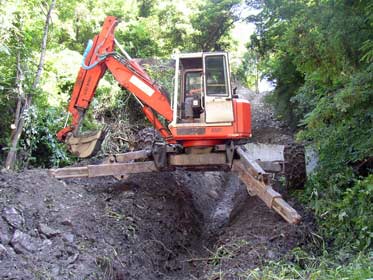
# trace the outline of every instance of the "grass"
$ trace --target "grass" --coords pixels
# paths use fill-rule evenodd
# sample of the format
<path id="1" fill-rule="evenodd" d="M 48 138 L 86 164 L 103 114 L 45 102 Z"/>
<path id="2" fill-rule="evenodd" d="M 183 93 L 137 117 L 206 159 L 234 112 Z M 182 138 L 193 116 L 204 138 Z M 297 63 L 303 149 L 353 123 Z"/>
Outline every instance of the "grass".
<path id="1" fill-rule="evenodd" d="M 240 279 L 267 280 L 283 280 L 287 279 L 314 280 L 364 280 L 373 279 L 373 251 L 364 254 L 362 253 L 352 256 L 342 250 L 339 251 L 332 254 L 325 251 L 322 256 L 315 256 L 311 255 L 299 248 L 292 251 L 287 257 L 288 260 L 284 260 L 279 262 L 269 262 L 266 266 L 245 272 L 240 275 Z"/>

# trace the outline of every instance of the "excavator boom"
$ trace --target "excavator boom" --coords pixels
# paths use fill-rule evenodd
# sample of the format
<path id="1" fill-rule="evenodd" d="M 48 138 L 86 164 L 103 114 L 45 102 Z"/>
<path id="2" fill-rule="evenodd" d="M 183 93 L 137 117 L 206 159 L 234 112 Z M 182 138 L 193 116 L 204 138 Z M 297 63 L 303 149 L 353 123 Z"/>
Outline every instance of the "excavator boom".
<path id="1" fill-rule="evenodd" d="M 142 107 L 144 113 L 150 121 L 168 143 L 174 143 L 173 138 L 168 129 L 164 127 L 155 114 L 157 113 L 162 116 L 168 121 L 172 121 L 173 116 L 173 112 L 167 97 L 157 86 L 140 66 L 128 56 L 124 57 L 115 52 L 115 44 L 114 31 L 118 21 L 115 17 L 109 16 L 105 21 L 102 30 L 99 35 L 95 36 L 93 42 L 89 43 L 83 57 L 82 65 L 79 71 L 69 104 L 68 110 L 72 117 L 72 121 L 70 125 L 64 128 L 57 133 L 57 139 L 65 142 L 72 153 L 80 157 L 88 157 L 96 150 L 104 135 L 101 131 L 80 134 L 79 130 L 86 111 L 89 107 L 94 95 L 99 82 L 107 70 L 111 72 L 120 85 L 130 91 L 137 99 Z"/>

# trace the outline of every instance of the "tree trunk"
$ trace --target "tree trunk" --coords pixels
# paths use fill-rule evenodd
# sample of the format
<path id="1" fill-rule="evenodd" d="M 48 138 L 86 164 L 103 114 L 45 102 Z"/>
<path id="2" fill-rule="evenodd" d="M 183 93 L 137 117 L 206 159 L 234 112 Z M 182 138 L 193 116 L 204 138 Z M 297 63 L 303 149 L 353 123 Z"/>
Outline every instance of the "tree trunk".
<path id="1" fill-rule="evenodd" d="M 41 45 L 41 49 L 39 62 L 37 70 L 34 81 L 32 85 L 30 93 L 26 96 L 25 102 L 23 102 L 22 81 L 18 76 L 22 75 L 22 71 L 20 67 L 20 60 L 17 56 L 17 79 L 18 95 L 19 93 L 18 99 L 15 118 L 15 129 L 12 133 L 11 142 L 11 147 L 6 159 L 5 164 L 5 169 L 13 169 L 16 161 L 17 148 L 19 140 L 21 136 L 25 122 L 23 113 L 30 107 L 32 100 L 32 94 L 37 88 L 39 84 L 44 64 L 47 44 L 49 26 L 52 12 L 54 8 L 56 0 L 52 0 L 47 13 L 43 32 L 43 36 Z"/>

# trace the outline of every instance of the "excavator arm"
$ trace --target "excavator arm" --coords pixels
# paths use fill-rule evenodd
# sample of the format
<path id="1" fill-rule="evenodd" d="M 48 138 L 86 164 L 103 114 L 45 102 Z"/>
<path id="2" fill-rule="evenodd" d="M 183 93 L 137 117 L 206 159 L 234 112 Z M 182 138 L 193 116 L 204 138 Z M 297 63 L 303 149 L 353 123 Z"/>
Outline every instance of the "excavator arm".
<path id="1" fill-rule="evenodd" d="M 115 51 L 116 41 L 114 35 L 114 30 L 119 21 L 114 17 L 109 15 L 106 19 L 99 35 L 95 36 L 93 40 L 89 42 L 87 48 L 84 53 L 82 64 L 75 83 L 70 101 L 68 106 L 68 110 L 72 117 L 71 124 L 60 130 L 57 134 L 58 139 L 65 142 L 72 153 L 80 157 L 88 157 L 94 152 L 101 142 L 103 136 L 101 131 L 93 133 L 80 134 L 79 130 L 86 111 L 89 107 L 94 95 L 99 82 L 107 70 L 109 70 L 121 86 L 133 94 L 139 102 L 145 115 L 168 143 L 175 143 L 174 139 L 169 131 L 160 121 L 155 114 L 157 113 L 162 116 L 168 121 L 172 121 L 173 112 L 167 97 L 155 84 L 140 65 L 130 58 L 128 54 L 123 50 L 124 56 Z"/>

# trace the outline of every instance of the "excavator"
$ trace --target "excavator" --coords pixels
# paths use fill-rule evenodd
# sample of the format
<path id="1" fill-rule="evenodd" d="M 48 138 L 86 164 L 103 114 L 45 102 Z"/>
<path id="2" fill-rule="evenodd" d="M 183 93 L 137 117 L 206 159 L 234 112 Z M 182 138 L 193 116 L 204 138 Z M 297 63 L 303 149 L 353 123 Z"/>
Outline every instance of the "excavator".
<path id="1" fill-rule="evenodd" d="M 264 151 L 257 145 L 250 143 L 251 131 L 251 109 L 249 101 L 239 98 L 231 85 L 229 58 L 227 52 L 212 52 L 184 53 L 175 55 L 174 91 L 171 103 L 169 96 L 123 48 L 113 34 L 119 21 L 116 17 L 108 16 L 103 25 L 101 32 L 89 42 L 83 56 L 83 61 L 74 86 L 68 109 L 72 121 L 57 133 L 57 138 L 66 144 L 70 152 L 82 158 L 90 157 L 99 147 L 105 134 L 101 131 L 90 133 L 81 133 L 80 130 L 84 116 L 92 101 L 99 82 L 108 69 L 122 88 L 129 91 L 138 102 L 144 114 L 163 140 L 154 140 L 151 146 L 144 149 L 120 154 L 110 155 L 102 164 L 51 169 L 49 175 L 59 178 L 114 176 L 119 179 L 123 179 L 130 174 L 153 172 L 172 171 L 178 169 L 196 171 L 231 171 L 237 174 L 248 190 L 249 195 L 258 196 L 267 206 L 275 211 L 289 223 L 298 224 L 302 218 L 271 186 L 272 173 L 288 174 L 289 179 L 300 184 L 304 183 L 304 173 L 294 177 L 287 168 L 286 147 L 280 146 Z M 304 157 L 297 166 L 304 164 Z"/>

